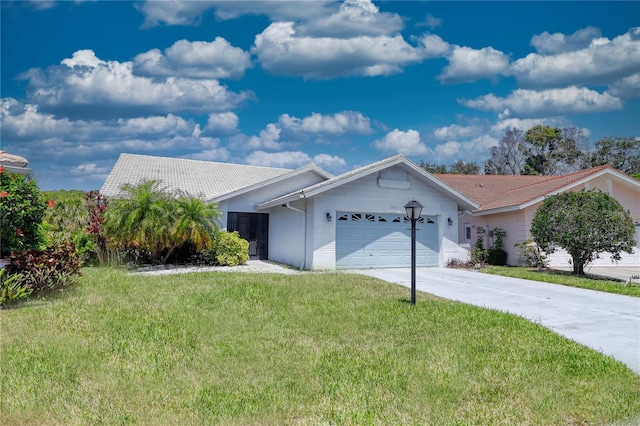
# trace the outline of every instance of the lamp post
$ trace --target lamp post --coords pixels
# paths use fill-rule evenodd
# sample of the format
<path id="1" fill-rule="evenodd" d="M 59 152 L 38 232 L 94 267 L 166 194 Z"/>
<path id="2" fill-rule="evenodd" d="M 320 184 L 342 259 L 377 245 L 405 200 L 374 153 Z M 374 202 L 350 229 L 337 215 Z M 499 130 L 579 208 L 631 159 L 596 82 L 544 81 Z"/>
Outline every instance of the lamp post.
<path id="1" fill-rule="evenodd" d="M 423 207 L 416 199 L 410 201 L 404 206 L 407 218 L 409 218 L 411 222 L 411 304 L 415 306 L 416 300 L 416 222 L 419 220 Z"/>

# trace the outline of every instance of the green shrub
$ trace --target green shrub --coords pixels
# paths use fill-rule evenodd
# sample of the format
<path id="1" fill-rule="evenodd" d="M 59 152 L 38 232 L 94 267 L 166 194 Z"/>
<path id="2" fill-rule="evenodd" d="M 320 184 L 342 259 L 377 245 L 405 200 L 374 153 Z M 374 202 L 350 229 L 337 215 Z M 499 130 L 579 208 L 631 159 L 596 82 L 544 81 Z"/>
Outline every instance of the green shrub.
<path id="1" fill-rule="evenodd" d="M 506 235 L 506 231 L 500 228 L 493 228 L 493 234 L 495 239 L 493 245 L 487 252 L 487 262 L 491 265 L 498 266 L 506 265 L 508 253 L 504 250 L 503 245 L 503 240 Z"/>
<path id="2" fill-rule="evenodd" d="M 213 248 L 204 252 L 205 258 L 207 258 L 214 261 L 216 265 L 225 266 L 235 266 L 243 264 L 249 259 L 248 248 L 249 250 L 249 243 L 245 240 L 241 238 L 237 232 L 219 232 L 216 236 L 213 246 Z"/>
<path id="3" fill-rule="evenodd" d="M 538 245 L 531 239 L 514 245 L 519 248 L 519 258 L 524 265 L 528 267 L 534 267 L 540 269 L 542 269 L 546 267 L 547 258 L 541 251 Z"/>
<path id="4" fill-rule="evenodd" d="M 8 172 L 0 165 L 0 216 L 1 220 L 0 233 L 0 256 L 6 258 L 14 251 L 34 249 L 40 249 L 44 241 L 41 225 L 46 206 L 36 182 L 22 175 Z"/>
<path id="5" fill-rule="evenodd" d="M 6 268 L 2 268 L 0 271 L 0 306 L 4 306 L 15 301 L 26 298 L 31 294 L 33 290 L 26 287 L 22 281 L 22 274 L 8 274 Z"/>
<path id="6" fill-rule="evenodd" d="M 80 273 L 81 264 L 77 256 L 76 249 L 72 243 L 68 242 L 50 247 L 45 250 L 29 250 L 12 253 L 10 258 L 11 264 L 6 266 L 8 273 L 21 275 L 19 281 L 24 287 L 33 291 L 55 290 L 65 286 L 71 284 Z"/>

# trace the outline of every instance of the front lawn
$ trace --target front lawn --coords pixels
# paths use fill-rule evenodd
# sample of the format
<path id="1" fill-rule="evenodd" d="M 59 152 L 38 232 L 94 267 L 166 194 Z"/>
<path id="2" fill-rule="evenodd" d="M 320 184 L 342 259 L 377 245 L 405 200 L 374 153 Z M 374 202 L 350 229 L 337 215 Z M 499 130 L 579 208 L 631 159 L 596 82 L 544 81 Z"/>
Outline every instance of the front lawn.
<path id="1" fill-rule="evenodd" d="M 32 300 L 2 311 L 0 423 L 9 425 L 40 424 L 210 424 L 253 425 L 308 424 L 522 425 L 635 424 L 640 421 L 640 378 L 622 364 L 516 316 L 499 313 L 418 293 L 416 307 L 408 304 L 406 288 L 351 274 L 303 274 L 299 275 L 206 273 L 163 276 L 134 276 L 115 269 L 86 269 L 78 285 L 46 300 Z"/>
<path id="2" fill-rule="evenodd" d="M 497 275 L 558 284 L 575 287 L 626 295 L 640 297 L 640 286 L 636 285 L 626 285 L 623 282 L 587 276 L 577 276 L 568 271 L 562 271 L 547 269 L 540 270 L 524 267 L 496 266 L 489 266 L 481 270 L 484 272 Z"/>

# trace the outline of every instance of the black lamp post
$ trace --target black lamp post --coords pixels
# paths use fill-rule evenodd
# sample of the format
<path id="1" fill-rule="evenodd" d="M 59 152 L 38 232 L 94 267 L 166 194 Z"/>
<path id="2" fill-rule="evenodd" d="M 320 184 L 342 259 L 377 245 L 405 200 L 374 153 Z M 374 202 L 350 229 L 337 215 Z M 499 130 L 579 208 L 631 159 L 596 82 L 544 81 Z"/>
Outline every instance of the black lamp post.
<path id="1" fill-rule="evenodd" d="M 418 201 L 412 200 L 405 205 L 406 215 L 411 222 L 411 304 L 415 305 L 416 301 L 416 222 L 419 220 L 423 207 Z"/>

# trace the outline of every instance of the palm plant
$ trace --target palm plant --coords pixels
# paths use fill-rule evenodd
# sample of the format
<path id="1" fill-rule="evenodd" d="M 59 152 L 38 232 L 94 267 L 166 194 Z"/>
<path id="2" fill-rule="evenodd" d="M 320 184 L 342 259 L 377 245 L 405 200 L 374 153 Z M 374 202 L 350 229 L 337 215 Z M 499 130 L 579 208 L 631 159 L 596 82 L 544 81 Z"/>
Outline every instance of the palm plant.
<path id="1" fill-rule="evenodd" d="M 171 218 L 171 204 L 172 196 L 160 187 L 159 181 L 147 180 L 137 185 L 127 184 L 122 187 L 124 198 L 114 199 L 105 215 L 105 232 L 109 235 L 113 245 L 117 248 L 124 249 L 133 247 L 138 250 L 145 250 L 152 254 L 154 259 L 160 259 L 162 251 L 170 244 Z"/>
<path id="2" fill-rule="evenodd" d="M 182 193 L 174 202 L 175 209 L 173 213 L 173 226 L 170 234 L 173 243 L 164 257 L 163 263 L 165 263 L 176 248 L 185 243 L 191 242 L 196 250 L 199 251 L 211 247 L 215 238 L 219 225 L 219 219 L 221 214 L 216 203 L 206 203 L 199 199 L 188 196 Z"/>
<path id="3" fill-rule="evenodd" d="M 104 230 L 115 247 L 121 249 L 134 248 L 139 251 L 147 251 L 155 261 L 165 263 L 177 247 L 190 241 L 198 251 L 212 246 L 219 224 L 220 211 L 215 203 L 206 203 L 199 199 L 183 194 L 173 194 L 160 187 L 159 181 L 149 180 L 136 185 L 127 184 L 122 187 L 124 198 L 112 199 L 109 207 L 106 211 Z"/>

